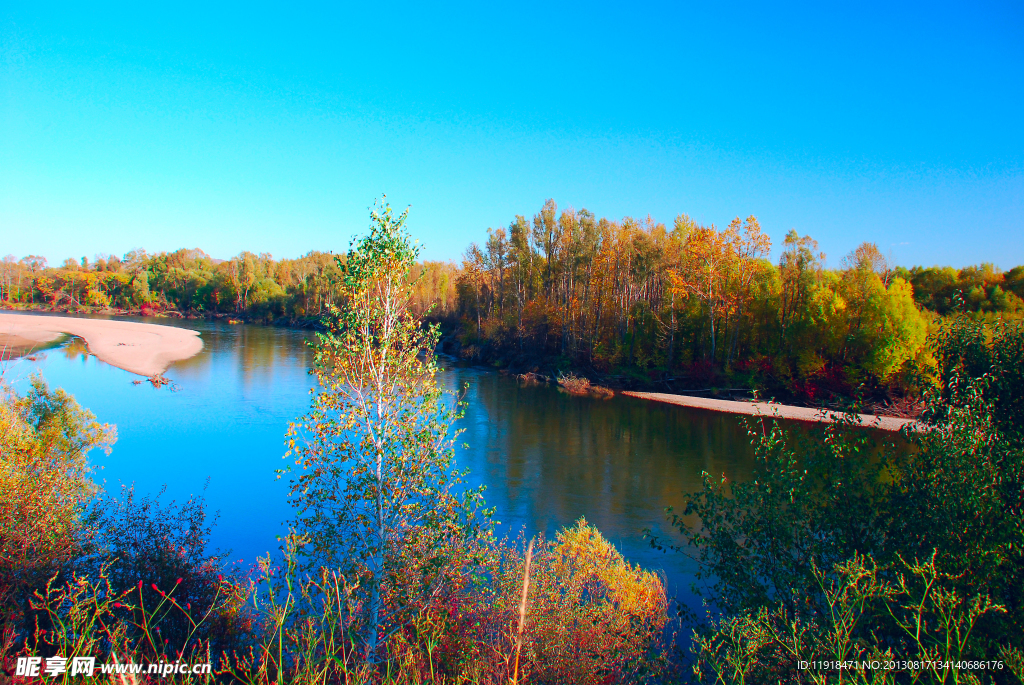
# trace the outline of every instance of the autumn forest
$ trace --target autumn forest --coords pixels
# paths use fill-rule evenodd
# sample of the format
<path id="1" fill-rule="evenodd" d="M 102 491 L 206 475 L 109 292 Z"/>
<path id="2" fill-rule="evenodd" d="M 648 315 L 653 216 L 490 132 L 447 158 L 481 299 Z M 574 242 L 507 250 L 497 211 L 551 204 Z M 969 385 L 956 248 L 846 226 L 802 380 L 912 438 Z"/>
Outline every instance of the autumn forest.
<path id="1" fill-rule="evenodd" d="M 598 218 L 586 209 L 559 208 L 549 199 L 534 216 L 518 215 L 505 227 L 492 229 L 465 250 L 461 263 L 425 261 L 415 268 L 417 309 L 444 324 L 444 349 L 465 359 L 515 371 L 576 372 L 621 387 L 652 387 L 670 391 L 753 390 L 787 401 L 833 404 L 856 396 L 894 406 L 917 393 L 929 366 L 926 337 L 942 318 L 961 311 L 986 321 L 1024 317 L 1024 266 L 1004 272 L 989 264 L 964 268 L 894 266 L 876 245 L 866 242 L 850 254 L 827 260 L 812 237 L 791 231 L 774 247 L 755 217 L 737 218 L 724 228 L 700 225 L 681 213 L 670 226 L 650 220 Z M 0 301 L 3 307 L 215 317 L 254 322 L 313 326 L 339 298 L 340 274 L 334 253 L 312 252 L 293 260 L 248 252 L 220 261 L 195 248 L 150 254 L 138 248 L 121 257 L 107 254 L 48 266 L 44 257 L 6 257 L 0 264 Z M 768 259 L 773 246 L 779 261 Z"/>

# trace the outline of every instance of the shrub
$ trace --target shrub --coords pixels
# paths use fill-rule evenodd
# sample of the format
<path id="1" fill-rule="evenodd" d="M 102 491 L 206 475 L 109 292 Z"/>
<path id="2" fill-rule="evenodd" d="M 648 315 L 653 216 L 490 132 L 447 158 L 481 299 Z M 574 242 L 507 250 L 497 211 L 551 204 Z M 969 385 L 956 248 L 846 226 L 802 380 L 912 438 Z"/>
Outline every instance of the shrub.
<path id="1" fill-rule="evenodd" d="M 560 387 L 565 389 L 570 394 L 584 396 L 589 395 L 591 386 L 589 379 L 582 377 L 578 377 L 572 373 L 568 374 L 559 375 L 557 382 Z"/>
<path id="2" fill-rule="evenodd" d="M 710 630 L 694 632 L 695 675 L 698 682 L 722 685 L 809 682 L 822 685 L 835 682 L 839 668 L 821 667 L 820 662 L 858 664 L 862 667 L 846 669 L 846 683 L 922 682 L 927 683 L 979 683 L 984 672 L 1024 679 L 1024 657 L 1020 650 L 1003 644 L 993 656 L 1003 664 L 992 668 L 971 667 L 968 645 L 971 633 L 985 616 L 1006 612 L 982 593 L 964 596 L 955 588 L 957 577 L 940 571 L 934 553 L 929 560 L 908 562 L 901 558 L 893 569 L 879 568 L 870 557 L 856 556 L 834 568 L 834 577 L 815 569 L 814 573 L 828 610 L 810 619 L 796 616 L 781 605 L 748 611 L 712 623 Z M 875 614 L 886 614 L 898 628 L 894 639 L 886 640 L 858 629 Z"/>
<path id="3" fill-rule="evenodd" d="M 988 328 L 961 316 L 945 326 L 931 343 L 938 363 L 938 387 L 930 394 L 924 415 L 931 423 L 920 430 L 906 429 L 902 443 L 874 440 L 850 414 L 842 423 L 800 431 L 787 430 L 776 422 L 752 421 L 748 424 L 758 463 L 751 482 L 732 483 L 704 474 L 704 489 L 690 495 L 685 515 L 671 518 L 701 562 L 699 577 L 709 580 L 709 601 L 723 618 L 715 627 L 718 642 L 700 646 L 709 655 L 730 635 L 732 658 L 778 648 L 781 643 L 767 632 L 770 625 L 786 625 L 791 633 L 799 628 L 805 645 L 826 640 L 836 629 L 835 597 L 818 569 L 826 569 L 830 582 L 846 583 L 855 574 L 849 564 L 864 556 L 888 569 L 906 569 L 914 578 L 930 572 L 951 604 L 933 608 L 936 616 L 971 622 L 969 631 L 961 627 L 959 653 L 970 660 L 997 660 L 1007 649 L 1024 650 L 1024 460 L 1024 443 L 1020 439 L 1019 378 L 1024 338 L 1021 327 L 1001 324 Z M 864 619 L 843 627 L 853 639 L 904 658 L 916 652 L 899 650 L 907 632 L 895 606 L 916 596 L 894 580 L 896 571 L 886 571 L 887 592 L 865 599 Z M 670 542 L 654 539 L 655 546 L 672 547 Z M 939 594 L 920 601 L 940 601 Z M 725 664 L 735 670 L 739 660 Z"/>
<path id="4" fill-rule="evenodd" d="M 1024 343 L 1024 323 L 999 321 L 989 324 L 977 321 L 966 315 L 959 315 L 942 324 L 932 340 L 932 347 L 937 364 L 937 383 L 929 398 L 930 411 L 925 418 L 932 422 L 941 421 L 950 404 L 951 396 L 955 389 L 954 379 L 988 379 L 982 391 L 997 427 L 1004 436 L 1024 441 Z"/>
<path id="5" fill-rule="evenodd" d="M 526 683 L 601 683 L 634 682 L 646 672 L 667 621 L 667 600 L 664 584 L 658 575 L 633 566 L 598 531 L 581 518 L 575 525 L 559 532 L 554 541 L 540 540 L 535 548 L 530 571 L 523 637 L 521 672 Z M 498 571 L 497 596 L 493 602 L 494 620 L 514 625 L 518 615 L 526 561 L 522 555 L 512 551 Z"/>
<path id="6" fill-rule="evenodd" d="M 224 597 L 237 594 L 231 587 L 242 582 L 225 568 L 226 554 L 208 550 L 212 522 L 208 521 L 203 497 L 191 497 L 183 504 L 159 502 L 164 490 L 153 497 L 137 497 L 133 487 L 124 487 L 117 498 L 105 494 L 97 500 L 92 516 L 96 533 L 89 554 L 77 564 L 80 576 L 102 580 L 112 593 L 129 593 L 134 601 L 130 623 L 137 626 L 144 625 L 144 608 L 157 606 L 173 590 L 173 604 L 179 609 L 161 617 L 161 636 L 169 645 L 184 649 L 190 639 L 202 639 L 217 652 L 235 645 L 247 633 L 246 620 L 227 610 Z M 196 626 L 192 616 L 204 616 L 201 628 Z M 136 640 L 139 636 L 129 631 L 128 637 Z"/>
<path id="7" fill-rule="evenodd" d="M 71 661 L 74 657 L 94 657 L 98 663 L 168 663 L 210 664 L 213 668 L 220 661 L 217 649 L 210 636 L 218 634 L 216 624 L 226 616 L 238 616 L 245 589 L 230 581 L 220 580 L 212 603 L 202 610 L 175 596 L 181 583 L 167 585 L 165 590 L 152 585 L 156 598 L 147 602 L 142 583 L 128 590 L 120 590 L 113 585 L 104 565 L 95 577 L 73 574 L 66 584 L 50 582 L 43 591 L 37 592 L 32 606 L 47 618 L 47 629 L 37 626 L 31 641 L 33 648 L 22 651 L 47 657 L 58 655 Z M 196 678 L 181 676 L 182 681 L 212 682 L 212 667 L 209 674 Z M 168 627 L 175 623 L 185 623 L 187 630 L 180 633 Z M 66 672 L 64 682 L 72 680 Z"/>
<path id="8" fill-rule="evenodd" d="M 83 516 L 96 491 L 87 455 L 92 448 L 108 449 L 116 439 L 116 428 L 96 421 L 94 415 L 80 407 L 73 397 L 61 390 L 51 391 L 40 375 L 32 377 L 29 392 L 21 397 L 8 387 L 0 385 L 0 626 L 7 627 L 19 622 L 24 626 L 32 619 L 27 600 L 36 589 L 42 588 L 51 576 L 65 571 L 82 553 L 95 531 L 84 522 Z"/>

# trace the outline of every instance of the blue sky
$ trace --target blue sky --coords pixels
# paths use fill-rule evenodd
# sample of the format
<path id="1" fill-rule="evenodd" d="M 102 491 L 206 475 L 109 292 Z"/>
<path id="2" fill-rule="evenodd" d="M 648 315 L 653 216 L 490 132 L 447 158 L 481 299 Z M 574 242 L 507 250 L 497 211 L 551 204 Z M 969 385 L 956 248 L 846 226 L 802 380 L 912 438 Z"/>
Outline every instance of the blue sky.
<path id="1" fill-rule="evenodd" d="M 546 198 L 612 218 L 650 215 L 669 224 L 679 212 L 722 226 L 735 216 L 756 215 L 777 244 L 791 227 L 818 240 L 834 265 L 861 241 L 874 241 L 900 264 L 971 264 L 988 260 L 1005 269 L 1024 262 L 1024 3 L 898 3 L 593 3 L 278 5 L 4 3 L 0 11 L 0 254 L 44 254 L 51 262 L 140 247 L 153 251 L 197 246 L 222 259 L 245 249 L 290 258 L 314 249 L 341 251 L 368 224 L 367 207 L 383 192 L 397 205 L 412 205 L 409 225 L 431 259 L 455 259 L 490 226 L 507 225 L 517 213 L 533 215 Z"/>

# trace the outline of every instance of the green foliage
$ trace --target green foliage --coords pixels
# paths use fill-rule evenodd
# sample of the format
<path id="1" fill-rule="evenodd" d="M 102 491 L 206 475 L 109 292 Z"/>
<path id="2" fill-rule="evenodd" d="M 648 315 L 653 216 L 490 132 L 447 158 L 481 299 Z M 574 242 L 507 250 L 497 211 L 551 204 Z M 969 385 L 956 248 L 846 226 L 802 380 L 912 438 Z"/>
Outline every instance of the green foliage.
<path id="1" fill-rule="evenodd" d="M 983 623 L 978 630 L 979 649 L 1007 639 L 1016 647 L 1024 647 L 1024 599 L 1019 590 L 1024 584 L 1024 449 L 1017 433 L 1003 432 L 996 415 L 997 404 L 991 394 L 986 397 L 987 378 L 976 380 L 955 375 L 950 379 L 943 408 L 929 412 L 937 420 L 934 428 L 913 437 L 914 450 L 892 468 L 897 486 L 891 499 L 891 551 L 921 558 L 934 549 L 943 568 L 958 574 L 961 593 L 984 592 L 1006 608 L 1006 614 Z"/>
<path id="2" fill-rule="evenodd" d="M 1021 680 L 1021 650 L 1005 645 L 997 649 L 992 661 L 979 664 L 968 648 L 972 632 L 984 618 L 1006 611 L 983 594 L 961 595 L 955 585 L 956 577 L 940 571 L 934 556 L 926 561 L 907 562 L 901 558 L 893 570 L 879 568 L 870 557 L 858 556 L 834 567 L 834 575 L 812 569 L 827 609 L 812 618 L 802 618 L 782 607 L 763 607 L 712 622 L 708 629 L 694 634 L 696 681 L 718 685 L 808 682 L 823 685 L 834 682 L 863 683 L 981 683 L 1012 674 Z M 896 626 L 896 639 L 886 639 L 863 627 L 877 615 L 885 615 Z"/>
<path id="3" fill-rule="evenodd" d="M 343 275 L 342 300 L 323 317 L 324 332 L 318 334 L 313 369 L 318 381 L 311 413 L 289 431 L 289 444 L 299 469 L 291 483 L 291 498 L 296 510 L 296 527 L 309 545 L 301 548 L 310 568 L 320 565 L 338 569 L 348 579 L 359 582 L 362 646 L 368 661 L 375 661 L 377 645 L 402 628 L 414 606 L 471 573 L 485 552 L 489 533 L 487 512 L 481 511 L 481 491 L 467 488 L 454 465 L 454 422 L 459 414 L 448 404 L 436 380 L 437 367 L 433 357 L 439 334 L 436 327 L 424 328 L 409 307 L 414 292 L 408 277 L 418 252 L 404 229 L 405 213 L 395 217 L 389 204 L 371 212 L 372 228 L 337 264 Z"/>
<path id="4" fill-rule="evenodd" d="M 652 540 L 656 547 L 694 550 L 700 563 L 698 579 L 707 583 L 710 601 L 717 610 L 732 613 L 779 602 L 791 612 L 822 610 L 812 572 L 814 562 L 827 568 L 850 557 L 854 551 L 871 554 L 885 544 L 883 522 L 888 513 L 876 504 L 887 499 L 891 484 L 885 480 L 886 464 L 874 456 L 883 448 L 872 433 L 852 427 L 857 420 L 851 416 L 842 421 L 804 432 L 784 429 L 777 421 L 753 420 L 749 423 L 758 464 L 751 481 L 732 483 L 705 473 L 703 490 L 688 494 L 688 506 L 682 514 L 670 512 L 670 521 L 685 537 L 684 547 L 665 540 Z"/>
<path id="5" fill-rule="evenodd" d="M 866 353 L 865 369 L 879 379 L 886 380 L 905 367 L 906 363 L 914 359 L 924 347 L 927 335 L 927 322 L 914 305 L 912 288 L 905 280 L 896 277 L 886 289 L 873 273 L 874 299 L 869 308 L 869 320 L 862 323 L 859 330 L 868 334 L 865 344 L 870 351 Z"/>
<path id="6" fill-rule="evenodd" d="M 945 325 L 932 340 L 941 383 L 924 414 L 932 424 L 903 433 L 904 444 L 877 439 L 852 426 L 852 414 L 843 422 L 800 432 L 761 420 L 749 423 L 759 465 L 751 482 L 728 483 L 705 474 L 704 489 L 690 495 L 687 510 L 671 520 L 685 538 L 685 546 L 654 539 L 654 545 L 695 551 L 711 607 L 722 616 L 709 633 L 701 633 L 700 647 L 707 667 L 702 676 L 716 682 L 773 682 L 798 659 L 840 658 L 839 652 L 863 656 L 945 659 L 938 646 L 955 644 L 955 658 L 995 660 L 1006 650 L 1024 649 L 1024 461 L 1016 413 L 1019 367 L 1013 366 L 1021 347 L 1021 327 L 1008 325 L 987 326 L 962 315 Z M 837 597 L 857 596 L 856 621 L 836 614 Z M 921 633 L 907 639 L 914 612 L 929 614 Z M 921 674 L 925 682 L 970 681 L 970 673 L 954 676 Z M 761 673 L 756 678 L 743 674 L 748 667 Z"/>
<path id="7" fill-rule="evenodd" d="M 924 308 L 942 315 L 965 311 L 980 317 L 997 314 L 1005 318 L 1016 319 L 1024 315 L 1024 267 L 1017 267 L 1007 272 L 1001 272 L 991 264 L 982 264 L 958 270 L 948 267 L 897 269 L 898 274 L 912 284 L 917 302 Z"/>
<path id="8" fill-rule="evenodd" d="M 41 376 L 35 375 L 27 394 L 20 396 L 7 386 L 0 385 L 0 628 L 27 619 L 27 598 L 54 574 L 66 570 L 82 553 L 96 531 L 83 520 L 96 490 L 87 456 L 94 447 L 107 450 L 116 439 L 116 428 L 96 422 L 94 415 L 80 407 L 72 396 L 61 390 L 51 391 Z"/>
<path id="9" fill-rule="evenodd" d="M 937 364 L 937 395 L 931 402 L 932 412 L 927 418 L 933 421 L 940 420 L 950 408 L 953 394 L 962 388 L 963 379 L 985 379 L 978 389 L 982 391 L 985 402 L 990 406 L 996 426 L 1001 434 L 1021 440 L 1024 423 L 1024 323 L 1000 321 L 988 324 L 965 315 L 959 315 L 941 325 L 934 339 L 934 354 Z"/>
<path id="10" fill-rule="evenodd" d="M 335 254 L 313 251 L 296 259 L 274 260 L 270 254 L 245 252 L 227 260 L 215 260 L 199 249 L 183 249 L 168 253 L 147 254 L 144 250 L 132 250 L 123 260 L 111 255 L 80 265 L 69 259 L 61 268 L 47 268 L 43 259 L 32 257 L 18 261 L 11 255 L 0 262 L 0 300 L 11 307 L 35 306 L 64 311 L 83 311 L 111 308 L 146 314 L 233 315 L 259 322 L 286 321 L 309 324 L 317 321 L 340 296 L 341 273 Z M 424 274 L 413 306 L 420 314 L 435 303 L 440 305 L 439 313 L 450 313 L 455 305 L 455 265 L 437 262 L 416 265 L 413 280 Z"/>

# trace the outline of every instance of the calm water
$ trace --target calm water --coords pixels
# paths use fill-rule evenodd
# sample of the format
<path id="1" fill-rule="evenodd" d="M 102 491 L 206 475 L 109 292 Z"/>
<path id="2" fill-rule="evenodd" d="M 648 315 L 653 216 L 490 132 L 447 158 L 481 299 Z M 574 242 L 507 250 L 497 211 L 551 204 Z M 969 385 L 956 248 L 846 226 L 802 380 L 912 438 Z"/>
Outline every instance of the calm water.
<path id="1" fill-rule="evenodd" d="M 88 356 L 79 340 L 40 354 L 36 362 L 22 360 L 9 366 L 6 376 L 20 384 L 37 367 L 52 386 L 65 388 L 102 421 L 118 425 L 118 440 L 110 456 L 92 453 L 108 492 L 134 482 L 137 492 L 154 494 L 166 485 L 165 499 L 181 500 L 204 491 L 210 510 L 220 512 L 212 541 L 247 566 L 275 547 L 290 512 L 285 502 L 286 486 L 273 472 L 285 465 L 283 437 L 289 422 L 305 412 L 309 403 L 307 331 L 162 319 L 158 322 L 201 330 L 205 347 L 197 357 L 173 365 L 166 375 L 178 385 L 176 391 L 131 383 L 138 378 Z M 619 397 L 609 400 L 572 397 L 550 387 L 521 387 L 516 381 L 485 370 L 455 367 L 444 369 L 444 382 L 452 389 L 468 384 L 468 402 L 461 440 L 470 446 L 458 453 L 459 465 L 470 469 L 472 481 L 487 485 L 486 497 L 505 533 L 553 531 L 583 516 L 598 527 L 631 561 L 666 572 L 672 593 L 690 603 L 688 588 L 693 565 L 683 555 L 654 552 L 642 538 L 643 528 L 664 529 L 664 507 L 683 507 L 682 493 L 699 488 L 701 471 L 742 479 L 749 474 L 753 456 L 742 423 L 732 416 Z"/>

